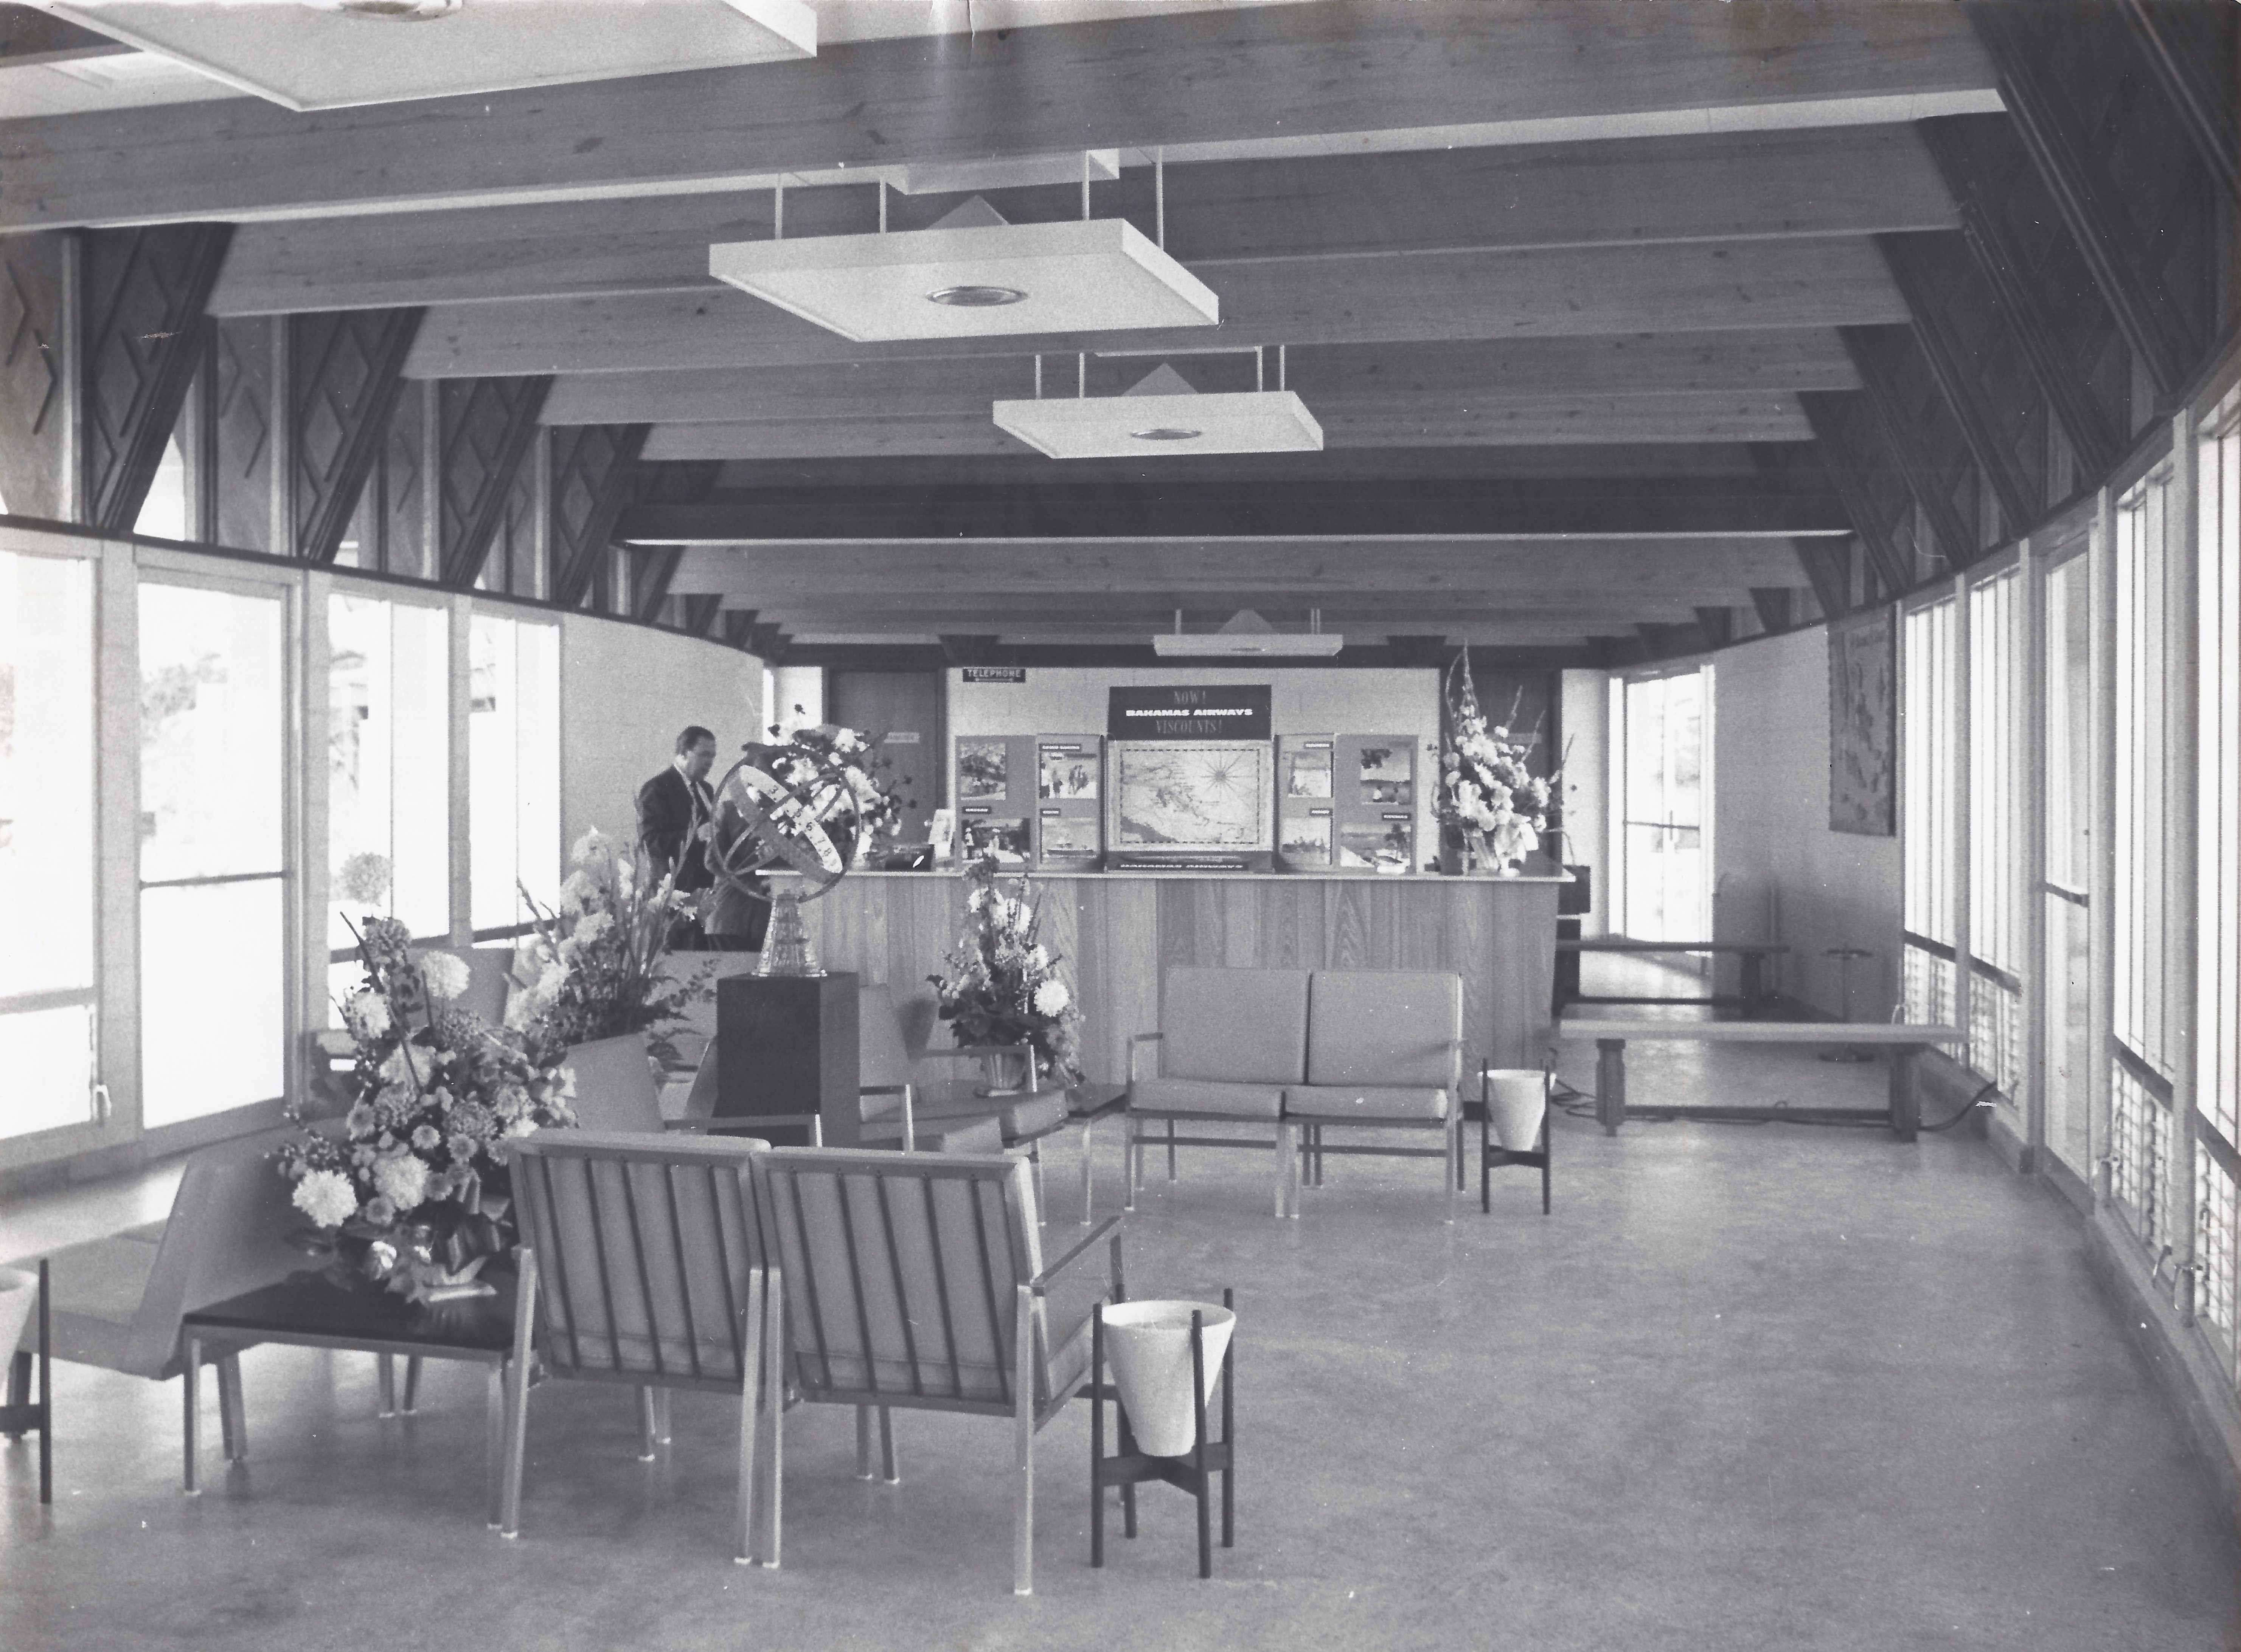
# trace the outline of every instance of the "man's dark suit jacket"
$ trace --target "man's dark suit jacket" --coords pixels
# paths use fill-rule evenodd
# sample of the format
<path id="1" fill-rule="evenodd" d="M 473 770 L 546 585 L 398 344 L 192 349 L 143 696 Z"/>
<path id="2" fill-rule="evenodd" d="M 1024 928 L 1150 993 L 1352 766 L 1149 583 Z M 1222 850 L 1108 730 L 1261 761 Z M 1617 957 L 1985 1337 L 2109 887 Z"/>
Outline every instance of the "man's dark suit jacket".
<path id="1" fill-rule="evenodd" d="M 639 841 L 649 855 L 661 868 L 678 868 L 677 888 L 688 892 L 710 888 L 714 878 L 704 862 L 704 844 L 692 834 L 695 824 L 712 816 L 713 793 L 705 782 L 691 784 L 673 764 L 647 781 L 637 792 L 636 803 Z M 695 810 L 695 790 L 699 792 L 699 814 Z"/>

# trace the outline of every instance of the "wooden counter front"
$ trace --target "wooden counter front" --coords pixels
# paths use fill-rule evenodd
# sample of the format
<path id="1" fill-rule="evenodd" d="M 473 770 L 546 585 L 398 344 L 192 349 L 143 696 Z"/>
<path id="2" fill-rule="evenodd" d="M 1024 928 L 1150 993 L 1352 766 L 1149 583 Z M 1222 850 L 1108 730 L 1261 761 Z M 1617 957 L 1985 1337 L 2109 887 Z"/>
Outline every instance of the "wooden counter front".
<path id="1" fill-rule="evenodd" d="M 1158 1028 L 1160 982 L 1166 968 L 1180 965 L 1327 969 L 1455 970 L 1462 979 L 1465 1036 L 1472 1051 L 1506 1067 L 1539 1067 L 1550 1023 L 1557 899 L 1564 877 L 1110 872 L 1034 876 L 1044 943 L 1064 959 L 1060 968 L 1083 1011 L 1083 1067 L 1093 1082 L 1125 1082 L 1127 1038 Z M 922 991 L 962 932 L 964 880 L 953 873 L 860 873 L 800 909 L 825 969 L 856 971 L 866 983 L 892 985 L 900 997 Z"/>

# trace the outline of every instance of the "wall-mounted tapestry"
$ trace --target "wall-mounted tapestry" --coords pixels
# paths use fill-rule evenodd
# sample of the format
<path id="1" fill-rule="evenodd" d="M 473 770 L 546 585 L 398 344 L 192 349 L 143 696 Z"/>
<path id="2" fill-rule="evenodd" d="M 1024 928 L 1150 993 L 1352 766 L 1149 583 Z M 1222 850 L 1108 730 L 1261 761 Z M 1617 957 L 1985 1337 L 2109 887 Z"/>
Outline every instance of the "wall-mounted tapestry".
<path id="1" fill-rule="evenodd" d="M 1896 636 L 1892 610 L 1885 605 L 1829 626 L 1830 827 L 1832 831 L 1876 836 L 1896 836 Z"/>

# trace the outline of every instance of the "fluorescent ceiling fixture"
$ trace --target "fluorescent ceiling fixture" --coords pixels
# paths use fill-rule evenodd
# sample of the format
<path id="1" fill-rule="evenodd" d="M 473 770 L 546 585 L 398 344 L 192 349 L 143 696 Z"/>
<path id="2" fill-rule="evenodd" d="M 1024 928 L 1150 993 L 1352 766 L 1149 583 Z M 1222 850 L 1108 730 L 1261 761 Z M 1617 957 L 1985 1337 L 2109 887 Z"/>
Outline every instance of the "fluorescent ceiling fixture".
<path id="1" fill-rule="evenodd" d="M 978 222 L 910 231 L 715 244 L 710 250 L 711 275 L 854 342 L 993 336 L 1216 325 L 1220 320 L 1217 296 L 1124 219 L 1094 219 L 1035 224 L 1004 224 L 982 205 Z M 1018 295 L 960 303 L 954 295 L 976 290 Z"/>
<path id="2" fill-rule="evenodd" d="M 1341 634 L 1314 631 L 1308 634 L 1278 633 L 1256 610 L 1241 610 L 1213 634 L 1155 633 L 1151 640 L 1157 656 L 1252 657 L 1281 656 L 1329 657 L 1341 651 L 1345 641 Z"/>
<path id="3" fill-rule="evenodd" d="M 293 110 L 311 110 L 813 57 L 817 47 L 816 13 L 801 0 L 418 0 L 391 10 L 398 0 L 247 0 L 241 3 L 179 4 L 177 0 L 57 0 L 50 10 Z"/>
<path id="4" fill-rule="evenodd" d="M 906 195 L 960 193 L 975 190 L 1080 183 L 1086 171 L 1093 183 L 1117 180 L 1121 171 L 1121 152 L 1117 148 L 1034 157 L 909 164 L 891 180 Z"/>
<path id="5" fill-rule="evenodd" d="M 1200 394 L 1164 364 L 1126 394 L 1117 396 L 1005 400 L 993 403 L 993 420 L 998 427 L 1052 458 L 1138 456 L 1153 454 L 1228 454 L 1321 450 L 1324 445 L 1321 427 L 1297 395 L 1288 390 Z"/>

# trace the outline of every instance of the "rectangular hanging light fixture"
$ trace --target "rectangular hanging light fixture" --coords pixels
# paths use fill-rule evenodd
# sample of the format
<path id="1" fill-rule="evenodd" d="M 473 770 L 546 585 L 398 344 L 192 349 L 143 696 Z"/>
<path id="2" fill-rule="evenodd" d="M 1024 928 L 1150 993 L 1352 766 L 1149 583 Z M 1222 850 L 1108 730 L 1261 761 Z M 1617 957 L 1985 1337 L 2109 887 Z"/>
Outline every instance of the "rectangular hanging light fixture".
<path id="1" fill-rule="evenodd" d="M 1216 325 L 1219 300 L 1202 283 L 1123 219 L 1099 219 L 1034 224 L 1003 224 L 720 244 L 711 247 L 711 275 L 856 343 Z"/>

